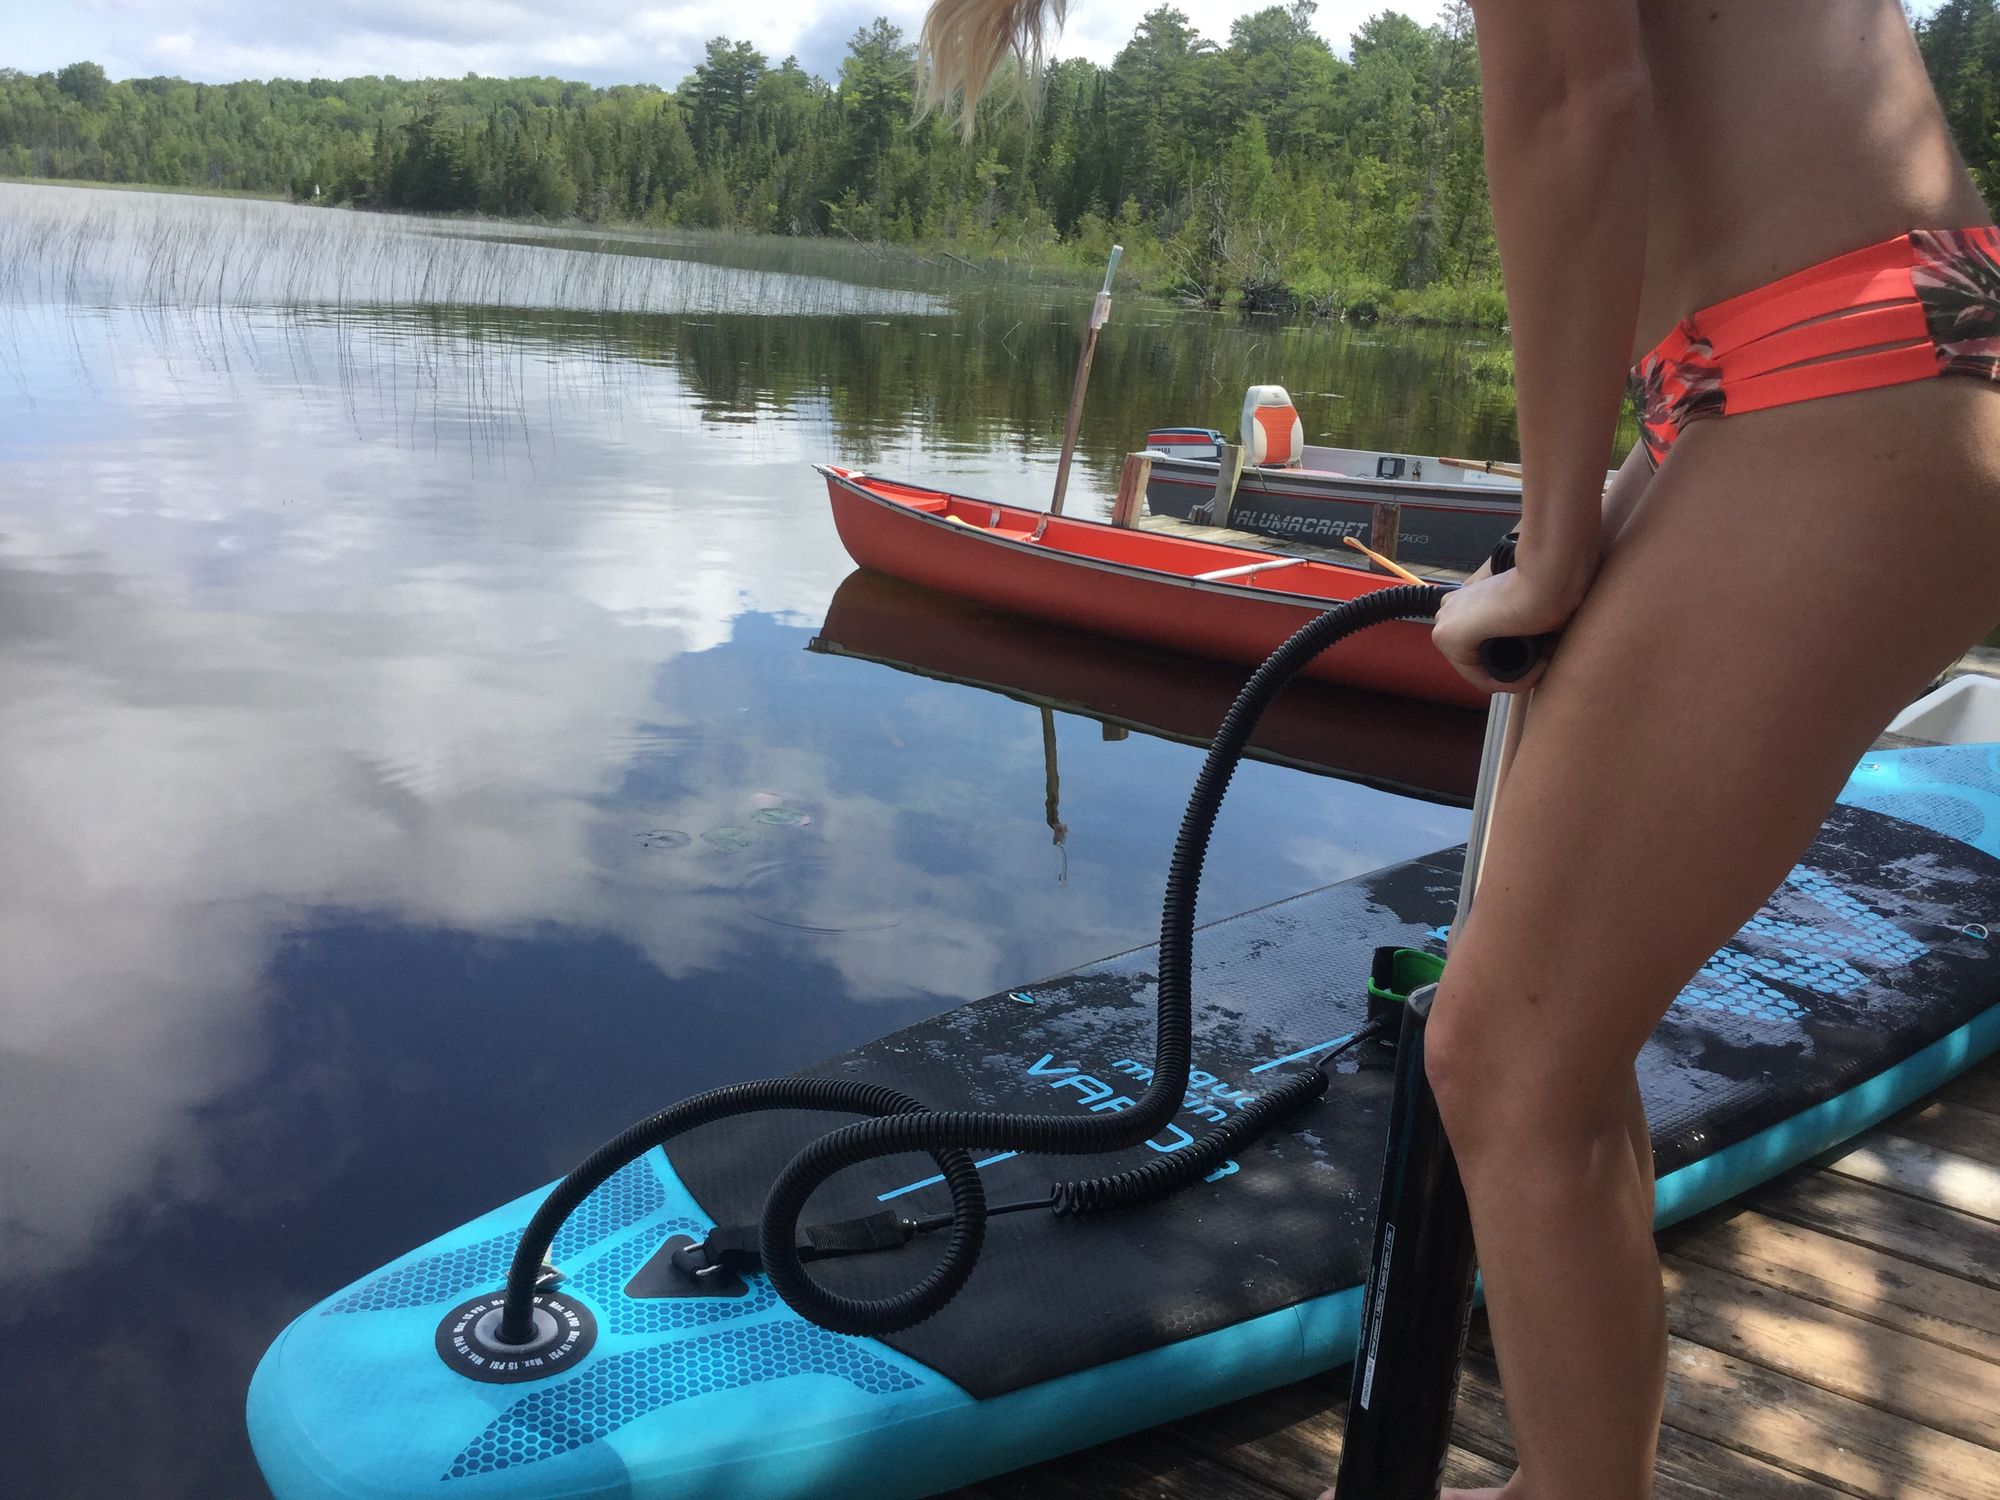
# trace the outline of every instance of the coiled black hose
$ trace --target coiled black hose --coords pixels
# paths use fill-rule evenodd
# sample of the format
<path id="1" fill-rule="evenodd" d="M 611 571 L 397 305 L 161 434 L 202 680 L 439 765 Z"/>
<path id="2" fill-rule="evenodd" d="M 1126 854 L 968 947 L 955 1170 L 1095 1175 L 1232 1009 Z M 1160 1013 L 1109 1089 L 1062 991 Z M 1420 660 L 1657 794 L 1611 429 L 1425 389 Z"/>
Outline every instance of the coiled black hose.
<path id="1" fill-rule="evenodd" d="M 1219 1126 L 1178 1149 L 1156 1156 L 1138 1168 L 1105 1176 L 1055 1184 L 1048 1207 L 1059 1217 L 1114 1211 L 1164 1200 L 1220 1166 L 1235 1150 L 1253 1141 L 1282 1117 L 1324 1095 L 1331 1077 L 1319 1066 L 1286 1076 L 1278 1086 L 1261 1094 Z"/>
<path id="2" fill-rule="evenodd" d="M 533 1298 L 546 1256 L 562 1225 L 593 1191 L 629 1162 L 692 1128 L 736 1115 L 772 1109 L 818 1110 L 874 1116 L 927 1112 L 923 1103 L 888 1086 L 857 1081 L 790 1077 L 729 1085 L 691 1097 L 634 1124 L 598 1148 L 550 1191 L 523 1232 L 510 1266 L 501 1323 L 496 1331 L 500 1343 L 524 1344 L 534 1336 Z M 942 1170 L 953 1206 L 946 1259 L 964 1258 L 969 1268 L 983 1246 L 986 1214 L 983 1183 L 970 1157 L 962 1149 L 926 1149 Z"/>
<path id="3" fill-rule="evenodd" d="M 554 1237 L 570 1213 L 621 1166 L 688 1129 L 723 1117 L 768 1108 L 834 1110 L 871 1116 L 818 1137 L 782 1169 L 767 1199 L 760 1227 L 760 1259 L 776 1291 L 799 1314 L 836 1332 L 877 1335 L 912 1326 L 939 1311 L 965 1285 L 983 1245 L 987 1208 L 970 1150 L 1005 1150 L 1038 1155 L 1095 1155 L 1130 1149 L 1156 1134 L 1179 1110 L 1188 1084 L 1192 1049 L 1191 953 L 1197 892 L 1214 821 L 1252 730 L 1276 694 L 1321 651 L 1360 631 L 1391 620 L 1432 618 L 1450 590 L 1424 584 L 1379 589 L 1327 611 L 1300 628 L 1253 673 L 1223 719 L 1194 785 L 1175 844 L 1161 910 L 1154 1073 L 1132 1109 L 1089 1117 L 934 1110 L 887 1087 L 802 1078 L 735 1085 L 696 1096 L 634 1125 L 598 1150 L 552 1190 L 522 1234 L 509 1274 L 499 1340 L 520 1345 L 532 1338 L 534 1290 Z M 814 1191 L 837 1172 L 875 1158 L 915 1151 L 929 1153 L 942 1169 L 952 1201 L 951 1233 L 942 1257 L 916 1285 L 886 1298 L 858 1299 L 828 1290 L 810 1276 L 796 1244 L 799 1218 Z M 1057 1186 L 1049 1206 L 1059 1212 L 1086 1212 L 1156 1200 L 1198 1178 L 1279 1115 L 1324 1092 L 1327 1077 L 1315 1067 L 1261 1096 L 1224 1126 L 1138 1170 Z"/>

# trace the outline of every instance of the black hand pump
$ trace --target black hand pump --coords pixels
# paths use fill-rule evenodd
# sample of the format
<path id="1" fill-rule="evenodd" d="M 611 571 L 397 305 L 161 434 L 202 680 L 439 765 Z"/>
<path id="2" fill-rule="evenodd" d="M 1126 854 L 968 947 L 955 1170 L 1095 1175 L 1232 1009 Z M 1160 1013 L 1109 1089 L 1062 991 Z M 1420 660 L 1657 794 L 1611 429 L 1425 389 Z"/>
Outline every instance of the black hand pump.
<path id="1" fill-rule="evenodd" d="M 1433 981 L 1407 991 L 1399 1034 L 1386 1160 L 1335 1494 L 1336 1500 L 1435 1500 L 1440 1492 L 1474 1290 L 1474 1245 L 1464 1192 L 1425 1071 L 1424 1041 L 1441 966 L 1432 956 L 1406 950 L 1395 965 L 1406 976 Z M 1491 701 L 1454 924 L 1455 935 L 1471 910 L 1497 795 L 1526 718 L 1527 695 L 1496 694 Z M 1531 670 L 1551 643 L 1538 639 L 1494 639 L 1482 645 L 1482 662 L 1497 681 L 1517 681 Z M 1513 566 L 1515 538 L 1511 533 L 1492 554 L 1496 574 Z M 1383 989 L 1405 989 L 1385 972 Z"/>

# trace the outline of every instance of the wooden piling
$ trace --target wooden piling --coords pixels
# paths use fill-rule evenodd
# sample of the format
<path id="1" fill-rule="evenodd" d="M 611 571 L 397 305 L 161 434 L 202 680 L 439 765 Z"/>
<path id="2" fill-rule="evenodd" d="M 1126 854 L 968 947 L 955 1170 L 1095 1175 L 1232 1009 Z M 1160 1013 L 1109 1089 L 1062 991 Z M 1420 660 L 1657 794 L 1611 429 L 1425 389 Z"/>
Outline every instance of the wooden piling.
<path id="1" fill-rule="evenodd" d="M 1149 487 L 1152 456 L 1146 452 L 1127 453 L 1123 461 L 1117 493 L 1110 519 L 1114 526 L 1131 528 L 1143 512 L 1146 493 Z"/>
<path id="2" fill-rule="evenodd" d="M 1392 501 L 1374 503 L 1372 510 L 1369 546 L 1371 550 L 1392 561 L 1398 558 L 1397 546 L 1400 528 L 1400 505 Z"/>
<path id="3" fill-rule="evenodd" d="M 1206 525 L 1226 528 L 1245 462 L 1245 449 L 1239 445 L 1219 443 L 1217 447 L 1217 476 L 1215 488 L 1210 498 L 1194 507 L 1190 514 L 1190 520 Z"/>

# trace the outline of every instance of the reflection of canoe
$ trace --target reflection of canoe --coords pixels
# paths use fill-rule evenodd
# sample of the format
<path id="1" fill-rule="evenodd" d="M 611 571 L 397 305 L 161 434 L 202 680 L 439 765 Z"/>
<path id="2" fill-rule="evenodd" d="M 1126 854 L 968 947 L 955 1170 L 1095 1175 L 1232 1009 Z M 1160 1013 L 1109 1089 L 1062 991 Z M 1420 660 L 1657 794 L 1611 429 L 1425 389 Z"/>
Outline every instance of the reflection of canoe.
<path id="1" fill-rule="evenodd" d="M 1468 569 L 1478 566 L 1521 515 L 1521 488 L 1518 478 L 1434 456 L 1305 445 L 1300 466 L 1244 466 L 1223 522 L 1230 528 L 1295 542 L 1336 545 L 1348 535 L 1386 551 L 1393 537 L 1394 556 L 1411 566 Z M 1217 490 L 1216 445 L 1223 435 L 1208 429 L 1156 429 L 1146 440 L 1152 459 L 1145 496 L 1151 513 L 1186 520 L 1202 519 Z"/>
<path id="2" fill-rule="evenodd" d="M 1035 704 L 1190 743 L 1207 743 L 1241 684 L 1243 673 L 1225 665 L 1095 638 L 1079 639 L 1055 627 L 992 611 L 860 569 L 839 585 L 813 649 L 982 688 Z M 1297 683 L 1278 699 L 1260 722 L 1250 755 L 1462 806 L 1468 800 L 1477 768 L 1482 720 L 1465 710 L 1313 683 Z"/>
<path id="3" fill-rule="evenodd" d="M 1293 632 L 1327 607 L 1386 586 L 1390 580 L 1333 564 L 1057 516 L 883 480 L 822 465 L 840 538 L 857 564 L 976 602 L 1061 624 L 1246 665 L 1257 665 Z M 1426 624 L 1403 621 L 1383 625 L 1320 655 L 1304 674 L 1322 681 L 1464 706 L 1482 706 L 1484 700 L 1435 653 Z"/>

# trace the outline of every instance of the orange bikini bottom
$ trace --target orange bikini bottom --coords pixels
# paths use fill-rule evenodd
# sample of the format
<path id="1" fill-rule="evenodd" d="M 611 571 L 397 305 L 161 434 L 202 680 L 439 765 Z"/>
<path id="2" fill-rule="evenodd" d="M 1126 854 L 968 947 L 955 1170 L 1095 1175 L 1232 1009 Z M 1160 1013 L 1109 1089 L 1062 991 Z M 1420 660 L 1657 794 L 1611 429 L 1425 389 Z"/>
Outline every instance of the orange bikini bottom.
<path id="1" fill-rule="evenodd" d="M 1687 422 L 1949 375 L 2000 381 L 2000 229 L 1985 226 L 1961 230 L 1915 231 L 1814 266 L 1694 314 L 1680 323 L 1630 373 L 1648 457 L 1657 468 Z"/>

